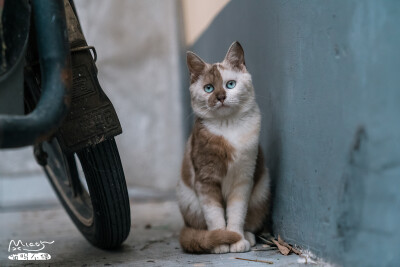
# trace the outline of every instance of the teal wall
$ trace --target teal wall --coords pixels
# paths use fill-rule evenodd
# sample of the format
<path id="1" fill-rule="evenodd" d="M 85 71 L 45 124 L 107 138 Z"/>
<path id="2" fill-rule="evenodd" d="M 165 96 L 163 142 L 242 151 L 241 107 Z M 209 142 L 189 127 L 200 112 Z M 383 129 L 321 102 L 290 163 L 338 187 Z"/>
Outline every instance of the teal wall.
<path id="1" fill-rule="evenodd" d="M 327 261 L 346 266 L 399 266 L 400 262 L 400 49 L 400 1 L 333 1 L 280 1 L 232 0 L 191 49 L 208 61 L 214 62 L 222 60 L 229 45 L 235 40 L 240 41 L 245 49 L 247 67 L 252 74 L 258 100 L 263 116 L 261 140 L 274 181 L 273 229 L 275 235 L 279 234 L 289 242 L 310 250 Z M 185 104 L 189 103 L 186 90 Z"/>

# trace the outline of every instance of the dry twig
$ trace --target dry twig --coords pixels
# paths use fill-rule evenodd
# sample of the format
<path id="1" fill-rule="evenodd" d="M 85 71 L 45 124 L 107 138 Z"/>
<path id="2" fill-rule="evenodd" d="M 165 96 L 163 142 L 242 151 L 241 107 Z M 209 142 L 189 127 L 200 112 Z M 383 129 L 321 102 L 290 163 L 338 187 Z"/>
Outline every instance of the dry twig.
<path id="1" fill-rule="evenodd" d="M 300 251 L 294 248 L 281 239 L 280 235 L 278 235 L 278 240 L 279 244 L 280 244 L 286 247 L 295 253 L 295 254 L 299 255 L 303 254 Z"/>
<path id="2" fill-rule="evenodd" d="M 269 237 L 258 236 L 261 240 L 265 242 L 267 245 L 263 245 L 263 247 L 267 247 L 268 244 L 269 245 L 276 246 L 283 256 L 284 255 L 288 255 L 292 252 L 293 252 L 298 255 L 301 256 L 302 254 L 299 250 L 293 247 L 287 243 L 282 239 L 281 238 L 279 234 L 278 236 L 278 240 L 276 240 L 273 236 L 269 235 L 267 236 Z"/>
<path id="3" fill-rule="evenodd" d="M 267 244 L 272 245 L 274 245 L 274 243 L 269 240 L 266 239 L 261 236 L 258 236 L 259 238 Z"/>
<path id="4" fill-rule="evenodd" d="M 273 264 L 273 262 L 271 261 L 258 260 L 258 259 L 255 260 L 251 259 L 247 259 L 235 257 L 235 259 L 248 261 L 255 262 L 265 263 L 269 264 Z"/>
<path id="5" fill-rule="evenodd" d="M 282 255 L 286 255 L 285 256 L 289 254 L 290 253 L 290 249 L 285 246 L 281 245 L 279 242 L 274 239 L 272 239 L 272 241 L 278 248 Z"/>

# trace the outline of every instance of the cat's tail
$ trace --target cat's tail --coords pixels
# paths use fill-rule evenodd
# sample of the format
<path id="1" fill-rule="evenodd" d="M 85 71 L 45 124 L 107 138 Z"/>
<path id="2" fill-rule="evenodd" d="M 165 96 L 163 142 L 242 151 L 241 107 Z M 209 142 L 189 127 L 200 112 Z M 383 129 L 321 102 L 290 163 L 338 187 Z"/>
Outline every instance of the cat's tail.
<path id="1" fill-rule="evenodd" d="M 226 245 L 232 244 L 242 239 L 238 233 L 226 230 L 215 230 L 211 231 L 194 229 L 194 228 L 183 227 L 181 231 L 180 238 L 180 243 L 182 248 L 185 252 L 194 253 L 210 253 L 212 249 L 219 245 L 228 244 Z"/>

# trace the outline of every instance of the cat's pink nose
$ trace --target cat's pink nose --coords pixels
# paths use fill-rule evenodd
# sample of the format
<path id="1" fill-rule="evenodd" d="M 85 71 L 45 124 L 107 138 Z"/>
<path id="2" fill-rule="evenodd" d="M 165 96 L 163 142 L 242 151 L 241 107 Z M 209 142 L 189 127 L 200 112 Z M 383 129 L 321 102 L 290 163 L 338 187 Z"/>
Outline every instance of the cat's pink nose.
<path id="1" fill-rule="evenodd" d="M 217 96 L 217 98 L 222 104 L 226 98 L 226 95 L 225 94 L 221 94 Z"/>

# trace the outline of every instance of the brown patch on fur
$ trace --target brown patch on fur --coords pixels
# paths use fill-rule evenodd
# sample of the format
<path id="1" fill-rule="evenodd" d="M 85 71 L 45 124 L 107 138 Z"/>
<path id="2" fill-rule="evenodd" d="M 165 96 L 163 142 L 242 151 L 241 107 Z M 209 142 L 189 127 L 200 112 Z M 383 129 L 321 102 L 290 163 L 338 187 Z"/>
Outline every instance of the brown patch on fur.
<path id="1" fill-rule="evenodd" d="M 258 152 L 256 161 L 256 165 L 254 174 L 253 179 L 254 184 L 253 191 L 254 189 L 260 180 L 263 175 L 265 171 L 264 160 L 264 158 L 261 146 L 259 144 L 258 148 Z"/>
<path id="2" fill-rule="evenodd" d="M 231 231 L 223 230 L 215 230 L 211 231 L 203 230 L 198 230 L 191 228 L 185 227 L 181 230 L 180 239 L 180 243 L 182 248 L 185 252 L 194 253 L 208 253 L 217 246 L 225 244 L 232 244 L 240 240 L 241 240 L 241 236 L 237 233 Z"/>
<path id="3" fill-rule="evenodd" d="M 226 91 L 223 87 L 223 80 L 220 72 L 218 69 L 217 64 L 213 64 L 204 74 L 204 85 L 211 84 L 214 86 L 214 90 L 210 96 L 208 100 L 208 103 L 210 107 L 211 107 L 215 106 L 218 101 L 222 98 L 225 99 L 226 95 Z"/>
<path id="4" fill-rule="evenodd" d="M 191 177 L 192 179 L 192 174 L 191 169 L 193 168 L 192 163 L 191 157 L 190 146 L 189 145 L 185 146 L 187 147 L 185 151 L 182 163 L 181 172 L 181 176 L 183 181 L 186 186 L 191 187 L 192 187 L 192 182 Z M 188 144 L 192 143 L 191 142 L 191 136 L 188 141 Z"/>
<path id="5" fill-rule="evenodd" d="M 262 201 L 255 203 L 250 200 L 246 217 L 245 224 L 245 230 L 255 233 L 261 230 L 270 212 L 270 192 L 268 192 L 268 196 Z M 260 182 L 262 182 L 261 179 L 265 173 L 266 170 L 264 164 L 264 158 L 261 146 L 258 146 L 258 153 L 256 161 L 256 165 L 254 174 L 253 179 L 254 183 L 253 190 L 252 194 L 254 194 L 255 189 L 258 187 Z"/>
<path id="6" fill-rule="evenodd" d="M 191 153 L 191 157 L 195 174 L 195 190 L 199 193 L 209 195 L 210 201 L 217 202 L 223 205 L 223 199 L 221 191 L 221 179 L 226 176 L 228 169 L 228 164 L 233 158 L 234 149 L 222 136 L 218 136 L 210 133 L 202 123 L 201 119 L 197 119 L 195 123 L 192 135 L 191 146 L 192 148 Z"/>
<path id="7" fill-rule="evenodd" d="M 221 186 L 220 182 L 216 181 L 208 180 L 206 180 L 201 182 L 196 180 L 195 185 L 195 191 L 203 195 L 208 195 L 206 196 L 208 197 L 203 200 L 204 204 L 220 207 L 224 207 L 224 202 L 223 197 L 221 191 Z"/>
<path id="8" fill-rule="evenodd" d="M 264 199 L 264 201 L 257 203 L 249 203 L 248 211 L 246 217 L 244 228 L 245 231 L 249 231 L 253 233 L 257 233 L 264 229 L 262 228 L 269 217 L 270 216 L 271 200 L 270 201 L 271 196 L 270 192 L 268 192 L 268 196 Z"/>

